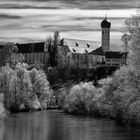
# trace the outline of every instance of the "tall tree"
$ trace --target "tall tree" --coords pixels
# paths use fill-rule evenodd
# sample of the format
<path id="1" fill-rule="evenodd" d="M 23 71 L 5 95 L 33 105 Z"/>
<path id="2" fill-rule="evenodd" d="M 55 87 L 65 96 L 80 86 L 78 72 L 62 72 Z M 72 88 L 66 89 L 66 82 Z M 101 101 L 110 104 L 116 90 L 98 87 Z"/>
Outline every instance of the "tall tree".
<path id="1" fill-rule="evenodd" d="M 48 37 L 46 45 L 47 44 L 48 45 L 48 49 L 50 61 L 50 66 L 53 67 L 57 65 L 58 61 L 58 46 L 60 42 L 60 36 L 58 31 L 54 32 L 54 33 L 53 37 Z"/>
<path id="2" fill-rule="evenodd" d="M 15 44 L 11 42 L 9 42 L 5 44 L 3 48 L 0 52 L 0 58 L 1 56 L 0 61 L 0 66 L 3 66 L 7 64 L 5 63 L 9 63 L 11 66 L 15 66 L 18 62 L 23 62 L 24 60 L 24 59 L 23 55 L 19 54 L 17 54 L 18 50 L 17 46 L 15 46 Z"/>
<path id="3" fill-rule="evenodd" d="M 140 70 L 140 15 L 138 12 L 138 14 L 133 16 L 125 21 L 126 26 L 126 30 L 127 30 L 129 36 L 131 37 L 130 42 L 130 46 L 129 59 L 129 63 L 131 63 L 131 65 L 135 67 L 139 72 Z"/>

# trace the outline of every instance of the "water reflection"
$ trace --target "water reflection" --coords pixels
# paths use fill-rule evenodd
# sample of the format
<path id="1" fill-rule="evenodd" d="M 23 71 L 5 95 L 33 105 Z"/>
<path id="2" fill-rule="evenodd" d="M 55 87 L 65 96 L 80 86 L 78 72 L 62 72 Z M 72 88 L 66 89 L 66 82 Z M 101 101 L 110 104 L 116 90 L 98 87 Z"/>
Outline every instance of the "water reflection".
<path id="1" fill-rule="evenodd" d="M 0 140 L 92 140 L 90 139 L 99 140 L 139 140 L 140 138 L 140 129 L 138 128 L 126 127 L 119 125 L 115 124 L 115 122 L 113 121 L 98 119 L 89 118 L 83 117 L 77 117 L 63 114 L 63 113 L 55 111 L 42 111 L 44 112 L 24 113 L 14 114 L 10 115 L 10 117 L 5 120 L 1 120 L 0 123 Z"/>

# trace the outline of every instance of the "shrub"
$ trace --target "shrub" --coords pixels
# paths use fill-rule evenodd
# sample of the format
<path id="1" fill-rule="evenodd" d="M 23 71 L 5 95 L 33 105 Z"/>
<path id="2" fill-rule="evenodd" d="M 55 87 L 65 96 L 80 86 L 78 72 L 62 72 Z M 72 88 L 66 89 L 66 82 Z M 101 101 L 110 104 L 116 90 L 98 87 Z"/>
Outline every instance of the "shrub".
<path id="1" fill-rule="evenodd" d="M 90 83 L 81 83 L 72 87 L 69 94 L 66 97 L 64 106 L 64 110 L 69 113 L 76 114 L 88 114 L 96 116 L 103 116 L 111 118 L 115 118 L 114 119 L 124 123 L 140 123 L 140 108 L 139 110 L 140 104 L 140 76 L 139 72 L 132 68 L 125 66 L 115 72 L 111 80 L 101 88 L 97 88 L 95 87 Z"/>
<path id="2" fill-rule="evenodd" d="M 106 101 L 110 102 L 112 105 L 112 109 L 110 115 L 112 117 L 122 122 L 131 122 L 135 123 L 140 121 L 140 118 L 138 117 L 140 114 L 140 113 L 137 106 L 139 106 L 140 94 L 139 95 L 140 87 L 140 75 L 133 67 L 133 69 L 129 67 L 122 67 L 120 70 L 116 71 L 110 83 L 104 88 L 105 90 L 105 95 Z M 134 105 L 136 108 L 136 110 L 131 110 L 134 109 Z"/>
<path id="3" fill-rule="evenodd" d="M 31 83 L 32 83 L 33 94 L 36 95 L 40 103 L 41 103 L 41 107 L 42 109 L 46 109 L 48 107 L 46 106 L 51 106 L 51 104 L 53 96 L 53 92 L 50 88 L 50 86 L 46 76 L 44 72 L 40 71 L 41 70 L 32 69 L 30 72 Z"/>
<path id="4" fill-rule="evenodd" d="M 66 96 L 65 104 L 64 106 L 64 110 L 70 113 L 77 114 L 90 114 L 94 115 L 98 114 L 97 102 L 98 102 L 102 94 L 102 92 L 95 87 L 90 83 L 81 83 L 78 85 L 76 85 L 71 88 L 69 95 Z"/>

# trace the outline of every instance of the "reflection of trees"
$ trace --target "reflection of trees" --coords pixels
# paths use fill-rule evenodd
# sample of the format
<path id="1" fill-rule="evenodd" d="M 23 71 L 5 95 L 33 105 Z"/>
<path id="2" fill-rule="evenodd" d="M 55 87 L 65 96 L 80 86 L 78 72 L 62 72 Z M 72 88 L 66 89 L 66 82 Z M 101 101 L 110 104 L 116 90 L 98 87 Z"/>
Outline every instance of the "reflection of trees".
<path id="1" fill-rule="evenodd" d="M 4 121 L 4 124 L 1 124 L 6 127 L 1 129 L 4 131 L 2 138 L 2 140 L 65 140 L 67 139 L 69 130 L 65 129 L 67 126 L 67 120 L 66 120 L 62 117 L 61 119 L 61 114 L 53 112 L 46 111 L 42 112 L 24 113 L 16 114 L 12 114 L 8 119 Z"/>
<path id="2" fill-rule="evenodd" d="M 31 114 L 24 113 L 18 114 L 14 114 L 7 120 L 5 120 L 4 124 L 5 128 L 6 132 L 5 130 L 3 137 L 3 140 L 45 140 L 48 136 L 47 137 L 48 133 L 46 132 L 47 128 L 47 118 L 45 114 L 45 117 L 41 118 L 40 113 L 41 112 L 37 112 L 35 113 L 29 113 Z"/>
<path id="3" fill-rule="evenodd" d="M 10 117 L 4 120 L 1 120 L 0 125 L 0 140 L 93 140 L 95 139 L 100 140 L 109 139 L 107 140 L 119 139 L 123 140 L 127 139 L 131 139 L 135 138 L 139 139 L 140 135 L 139 130 L 139 128 L 131 128 L 120 126 L 109 120 L 104 120 L 88 118 L 84 117 L 65 115 L 61 113 L 53 111 L 44 111 L 40 112 L 26 113 L 13 114 L 9 116 Z"/>

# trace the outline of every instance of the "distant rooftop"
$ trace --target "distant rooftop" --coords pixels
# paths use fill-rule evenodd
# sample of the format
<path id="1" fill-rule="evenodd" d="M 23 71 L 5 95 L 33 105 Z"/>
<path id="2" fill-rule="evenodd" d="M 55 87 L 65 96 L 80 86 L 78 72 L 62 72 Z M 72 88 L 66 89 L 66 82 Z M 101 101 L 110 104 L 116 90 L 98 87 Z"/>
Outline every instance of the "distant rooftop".
<path id="1" fill-rule="evenodd" d="M 65 45 L 69 47 L 70 51 L 74 53 L 82 53 L 80 54 L 85 53 L 89 53 L 96 49 L 100 47 L 100 42 L 94 41 L 83 40 L 73 39 L 63 38 L 63 43 L 64 47 Z"/>
<path id="2" fill-rule="evenodd" d="M 105 52 L 105 54 L 106 58 L 111 59 L 118 59 L 126 56 L 128 54 L 124 52 L 114 52 L 108 51 L 110 52 Z"/>
<path id="3" fill-rule="evenodd" d="M 44 52 L 44 42 L 38 42 L 34 43 L 30 43 L 20 44 L 17 43 L 16 45 L 18 48 L 18 52 L 21 53 L 27 53 L 40 52 Z"/>
<path id="4" fill-rule="evenodd" d="M 100 47 L 101 47 L 101 43 L 96 41 L 92 41 L 84 40 L 75 39 L 63 38 L 63 45 L 69 46 L 67 47 L 69 48 L 71 52 L 76 53 L 90 53 L 95 50 L 97 51 L 95 52 L 94 53 L 95 55 L 97 52 L 101 54 L 102 54 L 102 51 Z M 115 51 L 119 52 L 117 51 L 122 51 L 122 47 L 120 45 L 114 44 L 110 44 L 110 51 Z"/>
<path id="5" fill-rule="evenodd" d="M 121 58 L 126 55 L 128 55 L 124 52 L 118 51 L 106 51 L 104 52 L 102 48 L 103 47 L 100 47 L 96 49 L 89 53 L 89 54 L 96 55 L 105 55 L 107 59 L 108 57 L 110 59 L 111 58 L 115 58 L 113 59 L 117 58 L 115 59 Z"/>
<path id="6" fill-rule="evenodd" d="M 104 51 L 103 51 L 102 47 L 100 47 L 96 49 L 89 53 L 89 54 L 94 55 L 105 55 Z"/>

